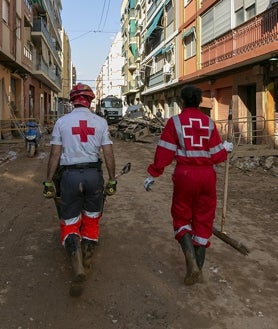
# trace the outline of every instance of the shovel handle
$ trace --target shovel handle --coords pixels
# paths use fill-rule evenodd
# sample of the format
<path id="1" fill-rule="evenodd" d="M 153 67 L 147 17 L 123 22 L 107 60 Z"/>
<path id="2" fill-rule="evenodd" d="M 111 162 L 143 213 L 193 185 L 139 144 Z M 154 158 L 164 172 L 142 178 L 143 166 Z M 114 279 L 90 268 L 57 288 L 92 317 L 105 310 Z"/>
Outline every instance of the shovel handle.
<path id="1" fill-rule="evenodd" d="M 224 229 L 226 217 L 227 207 L 228 186 L 229 168 L 229 152 L 225 163 L 225 168 L 224 187 L 223 206 L 222 210 L 221 227 L 221 232 L 224 233 Z M 232 124 L 233 126 L 232 119 L 232 102 L 231 102 L 229 110 L 228 119 L 228 126 L 227 137 L 227 141 L 231 141 L 232 137 Z"/>

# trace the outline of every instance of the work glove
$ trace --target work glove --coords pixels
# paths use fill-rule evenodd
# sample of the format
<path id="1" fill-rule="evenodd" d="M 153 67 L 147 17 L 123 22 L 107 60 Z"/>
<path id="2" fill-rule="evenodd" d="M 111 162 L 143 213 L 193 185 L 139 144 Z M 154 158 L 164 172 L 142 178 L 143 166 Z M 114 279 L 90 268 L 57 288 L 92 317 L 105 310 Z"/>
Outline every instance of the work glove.
<path id="1" fill-rule="evenodd" d="M 153 177 L 151 176 L 150 176 L 146 178 L 144 182 L 144 187 L 146 191 L 150 191 L 151 189 L 151 187 L 154 183 L 155 182 Z"/>
<path id="2" fill-rule="evenodd" d="M 117 181 L 115 180 L 109 180 L 104 189 L 104 194 L 110 196 L 114 195 L 116 193 L 116 189 Z"/>
<path id="3" fill-rule="evenodd" d="M 227 152 L 229 152 L 229 153 L 233 151 L 233 143 L 226 141 L 225 142 L 224 140 L 223 145 Z"/>
<path id="4" fill-rule="evenodd" d="M 51 181 L 44 181 L 43 184 L 44 188 L 43 192 L 43 196 L 48 199 L 55 198 L 56 196 L 56 191 L 54 183 Z"/>

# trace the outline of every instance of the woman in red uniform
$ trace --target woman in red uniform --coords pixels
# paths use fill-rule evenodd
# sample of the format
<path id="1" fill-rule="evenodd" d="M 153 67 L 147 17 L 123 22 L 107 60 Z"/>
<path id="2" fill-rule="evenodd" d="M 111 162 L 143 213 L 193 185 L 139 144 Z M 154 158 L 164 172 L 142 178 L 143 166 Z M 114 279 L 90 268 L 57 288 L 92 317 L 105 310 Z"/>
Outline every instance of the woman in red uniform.
<path id="1" fill-rule="evenodd" d="M 185 256 L 187 272 L 184 281 L 187 286 L 202 281 L 202 269 L 205 258 L 205 250 L 210 244 L 209 239 L 212 233 L 216 207 L 216 174 L 213 166 L 227 159 L 227 152 L 232 151 L 233 144 L 226 141 L 223 144 L 215 124 L 211 118 L 200 111 L 199 106 L 202 100 L 202 90 L 189 84 L 183 88 L 181 92 L 182 112 L 170 118 L 165 127 L 158 143 L 153 163 L 149 165 L 147 170 L 150 176 L 145 179 L 144 186 L 148 192 L 155 178 L 163 174 L 164 168 L 176 160 L 176 166 L 173 175 L 173 194 L 171 211 L 175 238 L 180 244 Z"/>

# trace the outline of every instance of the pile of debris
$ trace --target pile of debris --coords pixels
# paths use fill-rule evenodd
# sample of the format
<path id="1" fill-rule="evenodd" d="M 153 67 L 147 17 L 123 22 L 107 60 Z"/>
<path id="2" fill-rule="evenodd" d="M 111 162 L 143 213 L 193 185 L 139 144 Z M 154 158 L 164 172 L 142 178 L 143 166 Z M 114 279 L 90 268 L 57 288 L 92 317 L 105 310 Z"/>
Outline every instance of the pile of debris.
<path id="1" fill-rule="evenodd" d="M 131 141 L 150 142 L 153 136 L 160 136 L 162 131 L 166 124 L 166 120 L 150 113 L 147 113 L 140 104 L 138 104 L 127 110 L 126 114 L 120 122 L 116 124 L 110 126 L 110 130 L 111 136 L 127 141 Z"/>
<path id="2" fill-rule="evenodd" d="M 128 141 L 143 141 L 148 142 L 148 137 L 160 135 L 162 131 L 165 126 L 165 123 L 163 119 L 157 118 L 156 117 L 152 119 L 146 118 L 136 118 L 132 119 L 128 118 L 123 118 L 119 123 L 114 125 L 110 125 L 110 130 L 111 136 Z"/>

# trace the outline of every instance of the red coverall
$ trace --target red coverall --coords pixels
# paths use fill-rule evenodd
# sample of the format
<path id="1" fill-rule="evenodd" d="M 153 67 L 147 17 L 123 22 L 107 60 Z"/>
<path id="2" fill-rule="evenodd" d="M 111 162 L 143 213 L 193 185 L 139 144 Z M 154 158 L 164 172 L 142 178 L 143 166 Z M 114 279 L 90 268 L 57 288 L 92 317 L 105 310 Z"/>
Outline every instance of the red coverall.
<path id="1" fill-rule="evenodd" d="M 192 235 L 193 244 L 209 247 L 210 244 L 209 239 L 211 237 L 213 228 L 213 221 L 215 217 L 216 203 L 217 198 L 216 193 L 216 174 L 212 165 L 225 161 L 227 158 L 227 152 L 223 145 L 215 124 L 212 119 L 203 113 L 197 108 L 186 108 L 178 115 L 174 116 L 169 119 L 161 135 L 156 151 L 153 163 L 147 169 L 148 173 L 153 177 L 157 177 L 163 174 L 164 168 L 172 162 L 175 157 L 176 165 L 172 178 L 174 184 L 171 213 L 172 214 L 175 239 L 180 240 L 184 234 L 188 232 Z"/>

